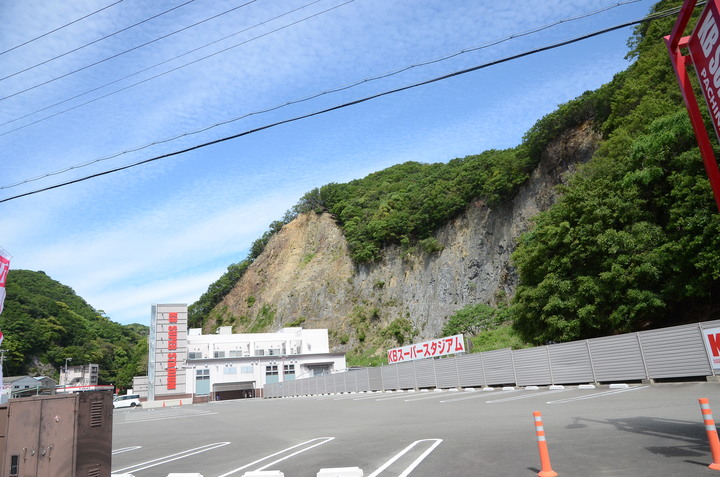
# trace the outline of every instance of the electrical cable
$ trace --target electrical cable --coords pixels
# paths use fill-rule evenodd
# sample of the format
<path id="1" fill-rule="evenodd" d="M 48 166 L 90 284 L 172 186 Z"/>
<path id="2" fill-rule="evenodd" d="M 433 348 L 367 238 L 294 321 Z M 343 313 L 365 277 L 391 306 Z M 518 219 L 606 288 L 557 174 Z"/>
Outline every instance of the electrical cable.
<path id="1" fill-rule="evenodd" d="M 168 63 L 225 40 L 283 17 L 320 2 L 324 0 L 315 0 L 311 2 L 264 21 L 251 26 L 244 29 L 181 54 L 117 79 L 74 96 L 26 114 L 1 124 L 0 127 L 7 125 L 38 113 L 81 97 L 145 72 L 162 65 Z M 37 123 L 64 113 L 85 105 L 110 95 L 106 95 L 91 101 L 89 101 L 76 107 L 61 111 L 54 115 L 42 118 L 18 128 L 1 133 L 0 136 Z M 119 90 L 109 94 L 114 94 L 123 90 Z"/>
<path id="2" fill-rule="evenodd" d="M 83 16 L 77 19 L 43 34 L 10 48 L 4 51 L 0 52 L 0 56 L 31 43 L 60 30 L 89 17 L 105 10 L 109 8 L 122 2 L 124 0 L 118 0 L 118 1 L 100 9 Z"/>
<path id="3" fill-rule="evenodd" d="M 0 81 L 2 81 L 33 69 L 78 51 L 99 42 L 140 25 L 194 2 L 196 0 L 189 0 L 184 3 L 179 5 L 129 26 L 76 48 L 49 59 L 36 64 L 32 66 L 16 72 L 4 77 L 0 78 Z"/>
<path id="4" fill-rule="evenodd" d="M 79 108 L 124 91 L 166 75 L 202 61 L 264 37 L 298 24 L 353 2 L 356 0 L 346 0 L 345 2 L 308 16 L 283 26 L 218 51 L 209 55 L 194 60 L 153 76 L 129 85 L 114 91 L 77 105 L 13 129 L 0 133 L 0 137 L 51 118 Z"/>
<path id="5" fill-rule="evenodd" d="M 2 101 L 35 89 L 61 79 L 116 58 L 149 45 L 156 42 L 187 30 L 201 24 L 256 2 L 257 0 L 250 0 L 250 1 L 190 25 L 141 44 L 129 49 L 89 64 L 77 69 L 29 87 L 4 97 L 0 98 L 0 101 Z"/>
<path id="6" fill-rule="evenodd" d="M 440 62 L 467 53 L 490 47 L 507 41 L 525 36 L 565 23 L 592 16 L 617 7 L 637 2 L 642 0 L 630 0 L 600 9 L 564 19 L 523 32 L 510 35 L 500 39 L 492 41 L 482 45 L 468 48 L 432 60 L 428 60 L 375 76 L 351 83 L 347 85 L 320 92 L 298 100 L 292 100 L 282 105 L 273 107 L 257 112 L 251 113 L 191 132 L 182 134 L 169 139 L 158 141 L 160 143 L 186 136 L 195 134 L 217 126 L 227 124 L 250 116 L 275 110 L 287 106 L 307 101 L 325 95 L 349 89 L 356 86 L 396 75 L 414 68 Z M 158 66 L 174 60 L 240 33 L 321 1 L 315 1 L 267 21 L 228 36 L 165 61 L 126 76 L 101 86 L 6 122 L 1 124 L 0 127 L 7 125 L 29 116 L 88 94 Z M 173 69 L 85 102 L 36 120 L 19 127 L 0 133 L 0 137 L 84 106 L 152 80 L 194 63 L 194 61 Z M 261 37 L 256 37 L 230 48 L 250 42 Z M 196 63 L 214 55 L 209 55 L 195 60 Z M 146 147 L 158 144 L 158 142 L 154 142 Z M 144 148 L 140 147 L 132 150 L 134 151 Z M 274 29 L 271 33 L 278 31 Z"/>
<path id="7" fill-rule="evenodd" d="M 620 29 L 677 14 L 680 8 L 676 8 L 637 20 L 628 22 L 579 36 L 571 39 L 537 48 L 478 65 L 426 80 L 414 83 L 313 112 L 278 121 L 217 139 L 129 164 L 53 185 L 1 199 L 0 203 L 66 186 L 128 169 L 167 158 L 176 156 L 276 127 L 360 104 L 389 95 L 427 85 L 532 55 L 582 41 Z"/>

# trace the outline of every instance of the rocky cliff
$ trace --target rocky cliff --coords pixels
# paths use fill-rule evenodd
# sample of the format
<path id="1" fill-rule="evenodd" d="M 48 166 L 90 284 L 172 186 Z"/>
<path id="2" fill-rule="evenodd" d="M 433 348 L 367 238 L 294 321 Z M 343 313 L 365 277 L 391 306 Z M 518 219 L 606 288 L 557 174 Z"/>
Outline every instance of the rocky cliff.
<path id="1" fill-rule="evenodd" d="M 482 302 L 493 305 L 512 296 L 518 279 L 509 258 L 517 237 L 530 227 L 533 216 L 550 206 L 557 197 L 556 186 L 564 181 L 577 165 L 590 159 L 601 139 L 589 123 L 564 133 L 547 148 L 538 166 L 513 198 L 491 207 L 479 201 L 470 204 L 465 212 L 437 231 L 435 236 L 444 249 L 431 255 L 415 249 L 392 247 L 385 250 L 382 261 L 372 265 L 355 266 L 350 259 L 342 231 L 328 214 L 304 214 L 285 226 L 273 238 L 234 288 L 215 309 L 207 327 L 232 324 L 236 331 L 264 331 L 290 325 L 329 329 L 334 350 L 372 348 L 371 338 L 383 335 L 393 322 L 413 326 L 407 337 L 419 340 L 438 337 L 448 316 L 466 305 Z"/>

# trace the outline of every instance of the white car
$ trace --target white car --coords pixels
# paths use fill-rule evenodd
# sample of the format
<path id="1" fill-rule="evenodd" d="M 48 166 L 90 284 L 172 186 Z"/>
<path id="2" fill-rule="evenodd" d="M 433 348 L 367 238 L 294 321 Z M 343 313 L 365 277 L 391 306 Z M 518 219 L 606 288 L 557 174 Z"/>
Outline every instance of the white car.
<path id="1" fill-rule="evenodd" d="M 131 407 L 135 407 L 140 405 L 140 396 L 137 394 L 131 394 L 127 395 L 116 396 L 113 400 L 113 407 L 116 408 Z"/>

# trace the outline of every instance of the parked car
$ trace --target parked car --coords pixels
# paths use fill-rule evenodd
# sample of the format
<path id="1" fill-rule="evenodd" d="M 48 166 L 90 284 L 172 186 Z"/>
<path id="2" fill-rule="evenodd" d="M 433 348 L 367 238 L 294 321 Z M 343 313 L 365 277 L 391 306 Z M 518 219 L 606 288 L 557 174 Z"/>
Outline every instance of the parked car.
<path id="1" fill-rule="evenodd" d="M 140 405 L 140 396 L 137 394 L 130 394 L 117 396 L 113 399 L 113 407 L 116 408 L 131 407 L 135 407 Z"/>

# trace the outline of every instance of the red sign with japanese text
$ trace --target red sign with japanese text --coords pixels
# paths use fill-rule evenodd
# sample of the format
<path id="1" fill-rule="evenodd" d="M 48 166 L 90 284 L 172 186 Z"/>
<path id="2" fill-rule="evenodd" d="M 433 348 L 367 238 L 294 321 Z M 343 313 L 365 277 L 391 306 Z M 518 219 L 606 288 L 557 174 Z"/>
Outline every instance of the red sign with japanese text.
<path id="1" fill-rule="evenodd" d="M 707 353 L 713 369 L 716 370 L 720 369 L 720 328 L 703 329 L 704 341 Z"/>
<path id="2" fill-rule="evenodd" d="M 388 363 L 393 363 L 440 356 L 452 354 L 465 353 L 465 346 L 463 336 L 464 335 L 461 334 L 396 348 L 388 350 Z"/>
<path id="3" fill-rule="evenodd" d="M 702 88 L 703 94 L 711 116 L 716 135 L 720 138 L 720 0 L 709 0 L 699 19 L 697 24 L 688 41 L 688 49 Z"/>

